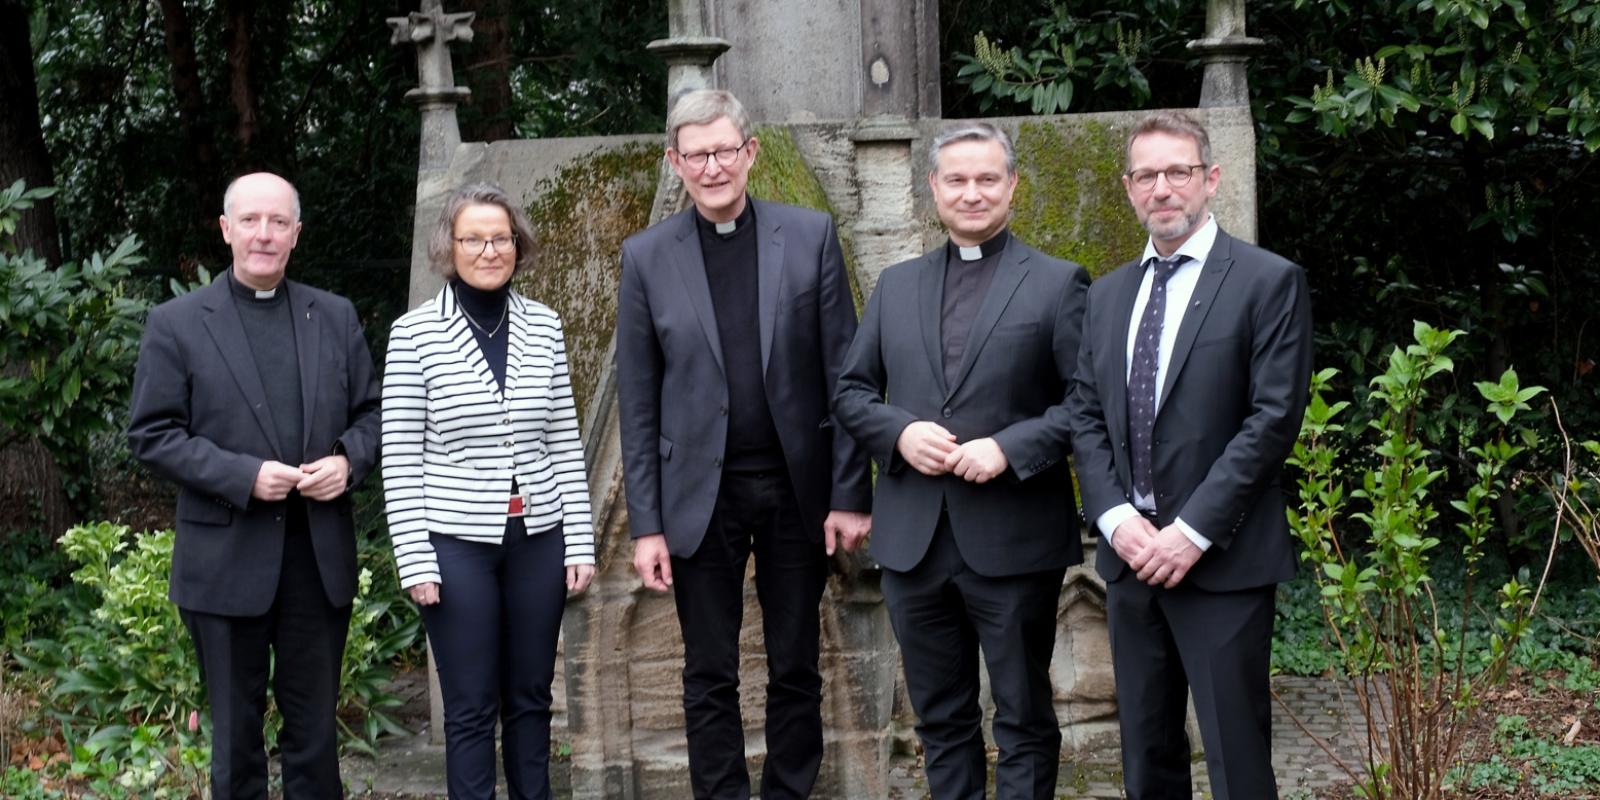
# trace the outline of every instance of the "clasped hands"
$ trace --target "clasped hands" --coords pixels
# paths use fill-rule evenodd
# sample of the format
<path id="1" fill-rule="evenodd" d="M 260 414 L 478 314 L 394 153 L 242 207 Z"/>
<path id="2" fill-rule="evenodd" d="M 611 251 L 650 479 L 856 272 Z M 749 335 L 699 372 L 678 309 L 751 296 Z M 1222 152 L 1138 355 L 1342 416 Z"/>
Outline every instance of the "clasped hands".
<path id="1" fill-rule="evenodd" d="M 1136 515 L 1117 526 L 1111 540 L 1112 547 L 1136 574 L 1138 579 L 1153 586 L 1162 586 L 1169 589 L 1176 587 L 1202 555 L 1202 551 L 1174 524 L 1158 529 L 1143 516 Z"/>
<path id="2" fill-rule="evenodd" d="M 936 423 L 929 421 L 915 421 L 905 427 L 897 441 L 897 450 L 908 465 L 922 474 L 933 477 L 951 473 L 970 482 L 982 484 L 999 476 L 1009 467 L 1008 460 L 998 444 L 991 436 L 957 444 L 955 435 Z"/>
<path id="3" fill-rule="evenodd" d="M 291 490 L 298 490 L 302 496 L 312 500 L 323 501 L 333 500 L 345 492 L 348 487 L 350 465 L 347 456 L 335 454 L 297 467 L 271 460 L 263 462 L 250 492 L 257 499 L 270 502 L 284 500 Z"/>

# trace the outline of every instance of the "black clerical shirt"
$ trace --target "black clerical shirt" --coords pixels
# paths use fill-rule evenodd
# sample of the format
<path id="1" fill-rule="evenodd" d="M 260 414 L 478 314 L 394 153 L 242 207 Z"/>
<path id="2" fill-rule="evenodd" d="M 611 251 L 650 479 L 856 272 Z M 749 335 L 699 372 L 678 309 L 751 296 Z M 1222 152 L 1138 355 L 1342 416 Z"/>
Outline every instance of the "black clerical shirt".
<path id="1" fill-rule="evenodd" d="M 702 253 L 719 334 L 728 389 L 728 432 L 724 461 L 725 468 L 737 471 L 760 471 L 784 466 L 782 449 L 765 393 L 761 351 L 758 253 L 753 203 L 747 202 L 732 232 L 718 233 L 715 224 L 695 213 Z"/>
<path id="2" fill-rule="evenodd" d="M 238 281 L 230 268 L 227 278 L 266 397 L 269 414 L 278 435 L 278 451 L 283 463 L 298 467 L 304 460 L 304 413 L 298 354 L 292 312 L 288 300 L 289 283 L 281 281 L 268 297 L 258 297 L 255 290 Z"/>
<path id="3" fill-rule="evenodd" d="M 941 315 L 942 364 L 947 387 L 954 385 L 968 345 L 973 324 L 990 286 L 1002 252 L 1009 238 L 1008 228 L 1003 230 L 979 245 L 981 257 L 972 261 L 962 260 L 959 246 L 952 242 L 947 244 Z"/>

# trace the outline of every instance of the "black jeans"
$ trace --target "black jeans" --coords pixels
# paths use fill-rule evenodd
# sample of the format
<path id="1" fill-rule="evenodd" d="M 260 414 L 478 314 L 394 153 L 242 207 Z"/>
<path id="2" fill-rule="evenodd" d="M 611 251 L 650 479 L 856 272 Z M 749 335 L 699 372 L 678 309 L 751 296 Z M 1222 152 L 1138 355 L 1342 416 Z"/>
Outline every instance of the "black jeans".
<path id="1" fill-rule="evenodd" d="M 501 726 L 502 749 L 509 796 L 517 800 L 550 798 L 548 767 L 550 747 L 551 691 L 556 646 L 565 602 L 564 540 L 560 526 L 529 536 L 521 518 L 510 518 L 502 545 L 474 542 L 436 533 L 430 537 L 441 569 L 440 602 L 420 608 L 438 669 L 445 716 L 447 786 L 451 800 L 493 799 L 496 777 L 494 733 L 497 718 Z"/>
<path id="2" fill-rule="evenodd" d="M 754 553 L 756 592 L 761 606 L 768 670 L 766 709 L 767 756 L 761 782 L 762 800 L 809 797 L 822 759 L 821 680 L 819 669 L 819 604 L 828 573 L 824 545 L 806 529 L 786 471 L 725 472 L 706 535 L 693 556 L 672 559 L 675 599 L 685 647 L 684 699 L 691 784 L 695 798 L 749 798 L 750 790 L 739 704 L 739 638 L 744 600 L 744 577 L 749 556 Z"/>

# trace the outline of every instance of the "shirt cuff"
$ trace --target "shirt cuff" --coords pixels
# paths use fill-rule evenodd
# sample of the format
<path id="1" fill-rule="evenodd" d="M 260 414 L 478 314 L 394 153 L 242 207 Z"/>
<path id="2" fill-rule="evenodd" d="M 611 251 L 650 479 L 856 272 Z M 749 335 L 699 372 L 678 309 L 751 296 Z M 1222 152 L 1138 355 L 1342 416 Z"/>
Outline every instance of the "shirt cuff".
<path id="1" fill-rule="evenodd" d="M 1180 530 L 1202 553 L 1208 550 L 1212 542 L 1189 525 L 1180 518 L 1175 519 L 1174 523 Z"/>
<path id="2" fill-rule="evenodd" d="M 1115 529 L 1124 522 L 1133 517 L 1140 516 L 1139 511 L 1130 503 L 1124 503 L 1113 507 L 1100 515 L 1096 521 L 1096 526 L 1109 544 L 1111 542 Z"/>

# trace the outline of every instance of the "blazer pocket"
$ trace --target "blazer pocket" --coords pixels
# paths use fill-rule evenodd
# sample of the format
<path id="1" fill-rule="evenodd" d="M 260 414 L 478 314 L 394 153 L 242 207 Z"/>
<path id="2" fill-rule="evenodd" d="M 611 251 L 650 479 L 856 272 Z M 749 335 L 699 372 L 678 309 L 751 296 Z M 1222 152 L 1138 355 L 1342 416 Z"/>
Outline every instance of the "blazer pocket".
<path id="1" fill-rule="evenodd" d="M 1036 321 L 1013 323 L 999 323 L 992 330 L 991 336 L 998 337 L 1025 336 L 1033 336 L 1038 330 L 1040 324 Z"/>
<path id="2" fill-rule="evenodd" d="M 673 442 L 664 436 L 659 438 L 659 453 L 661 460 L 665 461 L 670 459 L 673 448 Z"/>
<path id="3" fill-rule="evenodd" d="M 1230 345 L 1238 343 L 1243 337 L 1239 335 L 1226 335 L 1224 336 L 1216 336 L 1203 339 L 1197 339 L 1194 345 L 1195 350 L 1196 349 L 1212 346 L 1225 345 Z"/>
<path id="4" fill-rule="evenodd" d="M 180 499 L 177 515 L 178 519 L 187 522 L 211 525 L 224 526 L 231 523 L 233 511 L 219 502 L 191 495 L 183 495 Z"/>

